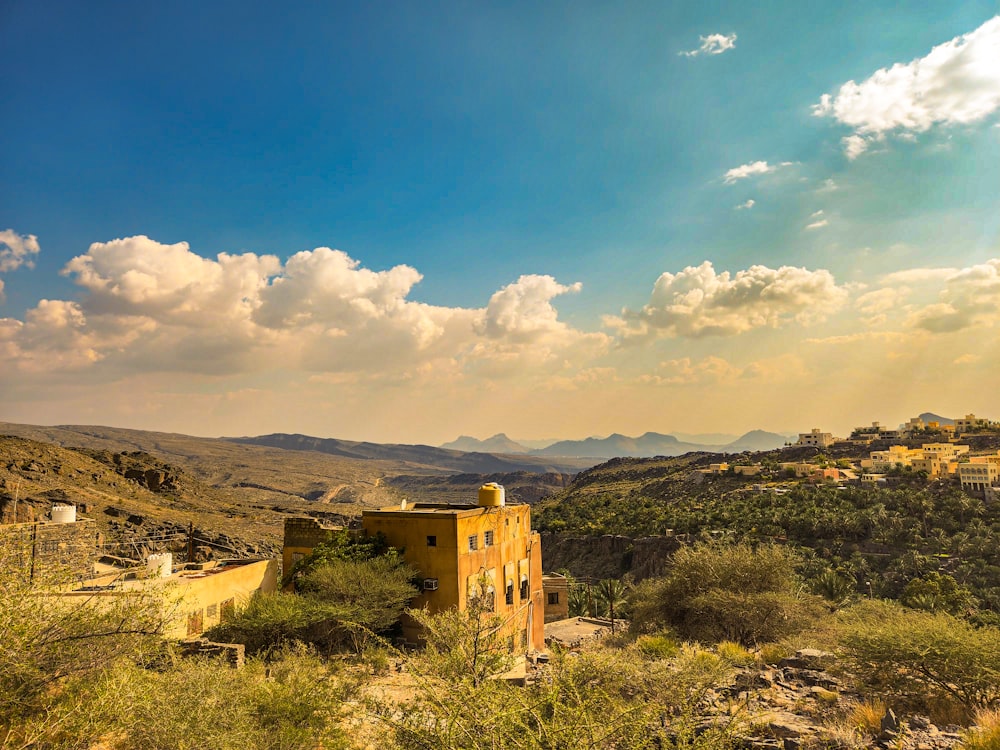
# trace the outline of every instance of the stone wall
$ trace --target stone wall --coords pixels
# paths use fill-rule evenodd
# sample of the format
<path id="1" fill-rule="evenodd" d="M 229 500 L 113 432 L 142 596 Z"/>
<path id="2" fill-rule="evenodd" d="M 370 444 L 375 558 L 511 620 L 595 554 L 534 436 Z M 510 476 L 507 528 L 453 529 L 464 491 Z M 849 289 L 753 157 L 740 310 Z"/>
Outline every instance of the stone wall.
<path id="1" fill-rule="evenodd" d="M 588 537 L 568 536 L 544 531 L 541 535 L 543 571 L 568 570 L 574 577 L 599 579 L 618 578 L 627 573 L 631 574 L 636 581 L 662 575 L 669 557 L 681 546 L 682 538 L 664 536 L 636 538 L 609 535 Z"/>
<path id="2" fill-rule="evenodd" d="M 308 554 L 319 544 L 328 540 L 333 532 L 340 530 L 344 527 L 325 525 L 315 518 L 294 517 L 285 519 L 282 558 L 282 575 L 287 575 L 297 561 Z"/>
<path id="3" fill-rule="evenodd" d="M 97 551 L 98 531 L 94 519 L 79 519 L 72 523 L 59 523 L 43 522 L 0 525 L 0 545 L 4 565 L 11 565 L 23 570 L 35 580 L 46 578 L 57 581 L 66 579 L 81 580 L 93 576 L 93 566 Z"/>

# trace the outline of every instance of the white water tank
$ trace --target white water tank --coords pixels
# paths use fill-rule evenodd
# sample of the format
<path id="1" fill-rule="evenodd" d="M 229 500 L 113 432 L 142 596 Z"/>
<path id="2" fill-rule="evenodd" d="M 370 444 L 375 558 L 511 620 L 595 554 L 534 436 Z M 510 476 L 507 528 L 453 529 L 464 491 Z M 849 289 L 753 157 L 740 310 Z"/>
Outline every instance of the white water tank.
<path id="1" fill-rule="evenodd" d="M 149 555 L 147 559 L 147 572 L 152 578 L 160 577 L 164 578 L 169 577 L 172 573 L 172 553 L 168 552 L 162 553 L 154 553 Z"/>
<path id="2" fill-rule="evenodd" d="M 76 505 L 53 505 L 51 512 L 51 521 L 54 523 L 74 523 L 76 520 Z"/>

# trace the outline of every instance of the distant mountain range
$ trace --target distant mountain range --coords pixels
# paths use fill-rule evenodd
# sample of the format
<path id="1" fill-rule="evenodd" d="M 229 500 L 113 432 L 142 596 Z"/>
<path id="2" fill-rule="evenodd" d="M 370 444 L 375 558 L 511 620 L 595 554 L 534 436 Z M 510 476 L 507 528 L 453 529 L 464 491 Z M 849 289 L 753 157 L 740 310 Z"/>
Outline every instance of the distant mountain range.
<path id="1" fill-rule="evenodd" d="M 744 451 L 765 451 L 779 448 L 795 438 L 761 430 L 754 430 L 724 444 L 717 444 L 683 441 L 672 435 L 649 432 L 637 437 L 631 437 L 615 433 L 605 438 L 592 437 L 581 440 L 570 440 L 558 441 L 544 448 L 530 449 L 512 440 L 502 433 L 492 436 L 484 441 L 464 435 L 440 448 L 473 452 L 501 452 L 507 454 L 535 456 L 594 458 L 676 456 L 695 451 L 725 453 L 736 453 Z"/>
<path id="2" fill-rule="evenodd" d="M 573 455 L 554 456 L 549 454 L 528 455 L 526 449 L 512 455 L 492 450 L 463 451 L 425 445 L 384 444 L 315 437 L 298 434 L 279 434 L 251 437 L 229 437 L 221 439 L 229 442 L 301 451 L 312 451 L 359 460 L 384 460 L 410 463 L 415 466 L 432 467 L 447 471 L 467 473 L 484 473 L 526 471 L 533 472 L 575 472 L 592 465 L 593 461 L 584 461 Z"/>

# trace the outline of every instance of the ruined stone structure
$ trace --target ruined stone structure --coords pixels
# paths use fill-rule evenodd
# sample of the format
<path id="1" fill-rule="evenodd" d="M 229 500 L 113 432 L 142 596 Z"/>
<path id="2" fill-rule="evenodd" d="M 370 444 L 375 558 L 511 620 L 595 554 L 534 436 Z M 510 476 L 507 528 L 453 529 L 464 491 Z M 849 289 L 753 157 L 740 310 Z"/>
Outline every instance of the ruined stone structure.
<path id="1" fill-rule="evenodd" d="M 285 518 L 282 560 L 282 575 L 287 575 L 294 564 L 312 551 L 314 547 L 329 540 L 333 533 L 342 529 L 343 527 L 323 524 L 315 518 L 295 517 L 297 518 Z"/>
<path id="2" fill-rule="evenodd" d="M 32 580 L 51 579 L 56 581 L 65 580 L 82 580 L 93 576 L 93 562 L 96 556 L 98 532 L 94 519 L 79 519 L 71 523 L 36 522 L 0 525 L 0 554 L 4 565 L 12 565 L 26 572 Z"/>

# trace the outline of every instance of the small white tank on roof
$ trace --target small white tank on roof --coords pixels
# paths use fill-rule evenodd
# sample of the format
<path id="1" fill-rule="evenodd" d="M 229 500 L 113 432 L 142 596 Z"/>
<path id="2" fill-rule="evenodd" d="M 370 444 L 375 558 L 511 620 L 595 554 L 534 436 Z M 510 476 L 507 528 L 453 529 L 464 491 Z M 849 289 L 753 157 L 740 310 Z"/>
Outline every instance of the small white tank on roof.
<path id="1" fill-rule="evenodd" d="M 76 505 L 53 505 L 51 512 L 51 519 L 53 523 L 74 523 L 76 520 Z"/>
<path id="2" fill-rule="evenodd" d="M 147 559 L 147 572 L 152 578 L 160 577 L 164 578 L 169 577 L 172 573 L 172 553 L 168 552 L 162 553 L 154 553 L 149 555 Z"/>

